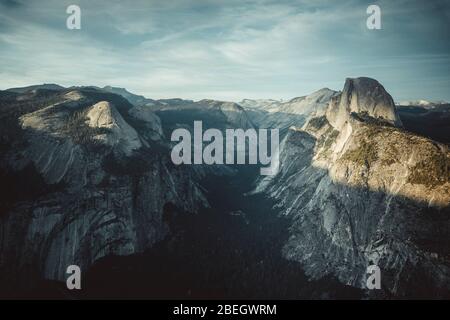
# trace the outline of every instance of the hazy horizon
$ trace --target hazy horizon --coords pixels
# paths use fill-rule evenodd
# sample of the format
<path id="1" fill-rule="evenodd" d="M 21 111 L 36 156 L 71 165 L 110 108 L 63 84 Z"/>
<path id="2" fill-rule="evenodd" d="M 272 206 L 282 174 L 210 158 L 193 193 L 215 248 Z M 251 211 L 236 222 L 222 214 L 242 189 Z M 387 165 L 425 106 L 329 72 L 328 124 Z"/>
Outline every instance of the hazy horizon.
<path id="1" fill-rule="evenodd" d="M 182 0 L 166 1 L 135 1 L 128 3 L 124 1 L 60 1 L 52 0 L 38 1 L 0 0 L 0 80 L 2 89 L 45 83 L 56 83 L 66 87 L 75 86 L 110 86 L 126 88 L 130 92 L 154 99 L 179 98 L 196 100 L 209 99 L 236 101 L 244 99 L 288 99 L 309 94 L 325 87 L 335 90 L 342 90 L 346 78 L 364 76 L 377 79 L 397 101 L 411 100 L 450 101 L 450 48 L 449 39 L 450 4 L 446 1 L 377 1 L 382 13 L 382 30 L 370 30 L 366 29 L 366 10 L 371 1 L 348 0 L 339 2 L 303 0 L 278 1 L 262 0 L 239 1 L 235 0 L 197 1 Z M 75 3 L 81 7 L 81 30 L 67 30 L 66 25 L 66 7 Z"/>
<path id="2" fill-rule="evenodd" d="M 86 86 L 67 86 L 69 87 L 61 86 L 67 89 L 81 87 L 97 87 L 101 89 L 105 87 L 111 87 L 115 88 L 124 89 L 133 94 L 143 96 L 148 99 L 161 100 L 170 99 L 174 99 L 193 100 L 194 102 L 211 99 L 207 97 L 198 99 L 192 99 L 186 98 L 179 96 L 169 96 L 161 98 L 148 97 L 144 94 L 137 93 L 129 90 L 126 88 L 112 85 L 108 85 L 101 87 L 94 85 L 88 85 Z M 266 98 L 258 98 L 246 97 L 241 99 L 227 100 L 215 99 L 213 100 L 223 101 L 234 102 L 238 103 L 244 100 L 271 100 L 283 102 L 287 102 L 294 99 L 311 94 L 317 91 L 324 89 L 328 89 L 340 92 L 342 90 L 325 87 L 323 87 L 306 94 L 283 99 L 283 98 L 270 97 Z M 432 100 L 420 99 L 398 100 L 398 101 L 394 99 L 395 104 L 399 104 L 409 102 L 415 102 L 424 101 L 432 103 L 450 103 L 450 101 L 444 100 Z M 61 85 L 57 83 L 38 83 L 34 84 L 30 84 L 23 86 L 24 87 L 29 87 L 39 85 Z M 22 88 L 23 87 L 9 87 L 7 88 L 0 88 L 0 90 L 4 90 Z"/>

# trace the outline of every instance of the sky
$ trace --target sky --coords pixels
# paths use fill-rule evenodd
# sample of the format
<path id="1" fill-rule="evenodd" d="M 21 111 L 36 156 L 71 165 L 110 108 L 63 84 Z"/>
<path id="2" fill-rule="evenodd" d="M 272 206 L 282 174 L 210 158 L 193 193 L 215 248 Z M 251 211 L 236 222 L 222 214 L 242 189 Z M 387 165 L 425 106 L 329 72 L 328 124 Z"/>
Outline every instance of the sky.
<path id="1" fill-rule="evenodd" d="M 403 0 L 371 1 L 349 0 L 330 1 L 320 0 L 137 0 L 130 1 L 32 0 L 0 0 L 0 89 L 44 83 L 57 83 L 64 86 L 87 85 L 124 87 L 130 91 L 154 99 L 175 97 L 198 100 L 205 98 L 234 101 L 249 98 L 287 99 L 308 94 L 325 87 L 341 91 L 346 77 L 368 76 L 377 79 L 397 101 L 422 99 L 450 101 L 450 0 L 421 1 Z M 367 8 L 372 3 L 381 8 L 381 30 L 369 30 L 366 26 Z M 81 8 L 81 30 L 68 30 L 66 8 L 73 3 Z"/>

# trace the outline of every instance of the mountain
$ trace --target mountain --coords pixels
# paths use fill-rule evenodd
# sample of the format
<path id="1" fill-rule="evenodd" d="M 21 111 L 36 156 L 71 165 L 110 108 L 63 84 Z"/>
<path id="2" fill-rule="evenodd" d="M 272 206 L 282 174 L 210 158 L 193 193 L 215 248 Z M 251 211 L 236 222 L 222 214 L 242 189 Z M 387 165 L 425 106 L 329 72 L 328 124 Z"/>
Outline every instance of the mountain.
<path id="1" fill-rule="evenodd" d="M 243 100 L 241 103 L 246 109 L 257 126 L 261 128 L 271 128 L 286 129 L 292 126 L 302 127 L 307 120 L 311 117 L 323 115 L 331 99 L 339 93 L 336 92 L 327 88 L 323 88 L 307 96 L 298 97 L 286 102 L 282 102 L 274 100 L 267 100 L 250 102 L 250 100 Z"/>
<path id="2" fill-rule="evenodd" d="M 168 135 L 175 128 L 181 126 L 192 129 L 194 121 L 202 121 L 205 128 L 216 128 L 222 130 L 229 128 L 240 128 L 245 129 L 254 128 L 253 122 L 247 111 L 239 105 L 233 102 L 229 102 L 205 99 L 195 102 L 191 100 L 173 99 L 168 99 L 164 100 L 158 100 L 153 104 L 152 109 L 161 119 L 164 129 Z"/>
<path id="3" fill-rule="evenodd" d="M 130 92 L 124 88 L 109 86 L 100 87 L 96 86 L 73 86 L 67 89 L 74 90 L 91 90 L 102 91 L 119 95 L 128 100 L 131 104 L 136 105 L 142 105 L 149 104 L 155 100 L 146 98 L 141 95 L 137 95 Z M 66 89 L 66 88 L 56 84 L 44 84 L 40 85 L 34 85 L 23 87 L 6 89 L 5 91 L 10 92 L 20 93 L 22 94 L 30 91 L 39 90 L 62 90 Z"/>
<path id="4" fill-rule="evenodd" d="M 424 136 L 440 142 L 450 143 L 450 103 L 441 103 L 437 104 L 433 103 L 428 104 L 411 102 L 404 105 L 397 105 L 398 113 L 406 129 L 412 132 L 418 133 Z"/>
<path id="5" fill-rule="evenodd" d="M 342 93 L 333 97 L 324 115 L 310 119 L 303 129 L 291 128 L 280 144 L 280 170 L 276 176 L 268 176 L 258 180 L 254 192 L 263 194 L 277 201 L 277 210 L 290 220 L 289 237 L 283 248 L 283 255 L 288 259 L 300 262 L 309 276 L 313 278 L 320 278 L 327 274 L 337 277 L 344 284 L 365 288 L 366 268 L 374 263 L 381 268 L 382 291 L 374 294 L 383 297 L 410 295 L 418 296 L 447 295 L 450 288 L 450 248 L 447 240 L 450 235 L 450 154 L 448 146 L 404 130 L 396 109 L 391 97 L 377 81 L 367 78 L 347 79 Z"/>
<path id="6" fill-rule="evenodd" d="M 162 137 L 162 131 L 158 117 L 148 108 L 134 106 L 120 96 L 93 89 L 82 88 L 54 91 L 36 91 L 33 96 L 18 94 L 2 96 L 0 103 L 0 119 L 5 125 L 0 130 L 0 169 L 2 202 L 0 208 L 0 280 L 3 289 L 24 286 L 35 283 L 36 277 L 58 280 L 64 280 L 67 265 L 77 264 L 84 270 L 103 257 L 111 255 L 127 255 L 143 251 L 162 239 L 170 232 L 167 221 L 175 208 L 186 213 L 196 212 L 200 206 L 208 206 L 203 192 L 196 181 L 195 172 L 188 167 L 175 167 L 170 160 L 168 146 Z"/>
<path id="7" fill-rule="evenodd" d="M 399 106 L 415 106 L 427 108 L 432 108 L 437 107 L 443 105 L 447 105 L 450 103 L 443 101 L 432 101 L 422 100 L 419 100 L 415 101 L 402 101 L 396 104 Z"/>
<path id="8" fill-rule="evenodd" d="M 5 91 L 8 91 L 18 93 L 24 93 L 28 91 L 43 89 L 46 90 L 61 90 L 65 88 L 61 86 L 56 84 L 42 84 L 40 85 L 35 85 L 24 87 L 10 88 Z"/>
<path id="9" fill-rule="evenodd" d="M 242 108 L 235 103 L 206 100 L 196 102 L 181 99 L 141 100 L 124 90 L 115 88 L 72 87 L 55 91 L 34 87 L 21 93 L 0 91 L 0 120 L 5 124 L 0 130 L 0 169 L 2 202 L 0 208 L 0 282 L 5 287 L 16 287 L 20 281 L 25 288 L 41 277 L 56 280 L 65 280 L 65 266 L 75 264 L 86 270 L 105 256 L 136 254 L 148 249 L 171 233 L 170 222 L 175 214 L 190 214 L 210 206 L 199 181 L 206 176 L 233 174 L 233 170 L 223 167 L 214 169 L 207 166 L 174 166 L 170 158 L 170 127 L 193 125 L 193 112 L 205 120 L 205 127 L 232 128 L 236 127 L 249 128 L 253 125 Z"/>
<path id="10" fill-rule="evenodd" d="M 353 113 L 360 114 L 364 114 L 376 119 L 380 119 L 397 126 L 401 126 L 401 121 L 397 113 L 392 97 L 387 93 L 382 85 L 375 80 L 363 77 L 354 79 L 347 79 L 343 91 L 339 96 L 332 100 L 327 110 L 327 118 L 336 129 L 342 129 L 344 125 L 348 123 Z"/>
<path id="11" fill-rule="evenodd" d="M 213 127 L 224 128 L 228 127 L 233 128 L 251 128 L 254 126 L 246 112 L 241 106 L 235 103 L 208 99 L 204 99 L 199 101 L 187 100 L 178 98 L 154 100 L 138 95 L 132 93 L 123 88 L 107 86 L 102 88 L 94 87 L 98 90 L 114 93 L 121 96 L 141 110 L 151 110 L 153 114 L 158 114 L 162 121 L 167 122 L 164 126 L 167 132 L 171 131 L 174 127 L 173 125 L 184 125 L 191 126 L 194 120 L 204 120 L 208 126 Z M 144 115 L 140 114 L 135 116 L 138 118 Z"/>
<path id="12" fill-rule="evenodd" d="M 422 128 L 435 125 L 449 113 L 445 105 L 435 109 L 396 106 L 391 96 L 378 81 L 368 78 L 346 79 L 342 92 L 325 89 L 285 102 L 273 100 L 243 100 L 240 104 L 216 100 L 150 99 L 132 94 L 125 89 L 108 87 L 37 88 L 20 92 L 0 90 L 0 293 L 35 287 L 44 280 L 64 281 L 67 265 L 78 264 L 86 275 L 85 295 L 92 298 L 92 289 L 101 297 L 111 292 L 133 296 L 143 288 L 143 297 L 255 297 L 260 298 L 447 297 L 450 286 L 450 180 L 450 147 L 436 138 L 427 136 Z M 204 128 L 278 128 L 283 130 L 280 146 L 280 171 L 274 176 L 260 176 L 258 167 L 238 166 L 174 165 L 170 159 L 171 133 L 175 128 L 192 128 L 195 120 L 202 120 Z M 381 268 L 382 291 L 366 291 L 366 268 L 374 263 Z"/>
<path id="13" fill-rule="evenodd" d="M 100 89 L 107 92 L 118 94 L 128 100 L 131 104 L 136 105 L 140 105 L 148 103 L 153 101 L 153 100 L 145 98 L 144 96 L 134 94 L 128 91 L 124 88 L 114 87 L 110 86 L 106 86 Z"/>
<path id="14" fill-rule="evenodd" d="M 243 99 L 242 101 L 238 102 L 238 104 L 245 108 L 250 108 L 263 110 L 272 108 L 277 106 L 283 103 L 282 100 L 266 99 Z"/>

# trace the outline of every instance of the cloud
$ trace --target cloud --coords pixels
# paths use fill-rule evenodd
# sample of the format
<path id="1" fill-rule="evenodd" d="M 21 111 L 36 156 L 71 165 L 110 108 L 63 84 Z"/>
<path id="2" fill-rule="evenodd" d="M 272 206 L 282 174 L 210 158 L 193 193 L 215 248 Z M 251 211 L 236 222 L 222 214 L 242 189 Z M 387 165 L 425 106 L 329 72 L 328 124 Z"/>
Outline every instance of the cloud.
<path id="1" fill-rule="evenodd" d="M 73 31 L 65 29 L 66 7 L 71 1 L 52 0 L 23 2 L 2 0 L 0 4 L 5 10 L 0 11 L 0 81 L 4 87 L 46 82 L 57 82 L 63 85 L 117 85 L 153 98 L 181 97 L 198 99 L 211 98 L 237 100 L 243 98 L 289 98 L 309 93 L 324 86 L 340 89 L 345 77 L 363 75 L 378 78 L 394 96 L 400 99 L 422 98 L 435 99 L 450 99 L 447 87 L 450 75 L 448 32 L 449 4 L 438 0 L 427 5 L 419 1 L 380 1 L 384 30 L 370 31 L 365 28 L 366 1 L 344 0 L 339 2 L 303 0 L 282 1 L 260 0 L 218 0 L 190 1 L 186 0 L 150 1 L 78 1 L 82 11 L 82 29 Z M 421 88 L 417 83 L 425 73 L 428 77 Z M 411 77 L 419 80 L 411 82 Z"/>

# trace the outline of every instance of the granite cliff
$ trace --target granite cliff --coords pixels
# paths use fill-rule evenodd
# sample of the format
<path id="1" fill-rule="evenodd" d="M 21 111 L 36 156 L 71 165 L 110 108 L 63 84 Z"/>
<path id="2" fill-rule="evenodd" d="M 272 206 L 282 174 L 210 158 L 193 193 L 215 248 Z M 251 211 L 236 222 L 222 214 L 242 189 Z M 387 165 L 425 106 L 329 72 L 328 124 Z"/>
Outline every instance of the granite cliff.
<path id="1" fill-rule="evenodd" d="M 450 234 L 450 152 L 448 146 L 403 130 L 391 97 L 377 81 L 367 78 L 347 79 L 342 93 L 333 98 L 323 116 L 311 118 L 302 128 L 291 127 L 280 146 L 280 170 L 277 175 L 258 180 L 255 192 L 260 192 L 276 200 L 280 214 L 288 216 L 291 222 L 289 239 L 282 250 L 286 258 L 301 262 L 307 273 L 313 278 L 320 278 L 327 274 L 335 276 L 343 283 L 366 289 L 366 268 L 373 264 L 379 265 L 382 273 L 382 291 L 376 294 L 401 296 L 416 295 L 447 295 L 450 288 L 450 248 L 448 241 Z"/>

